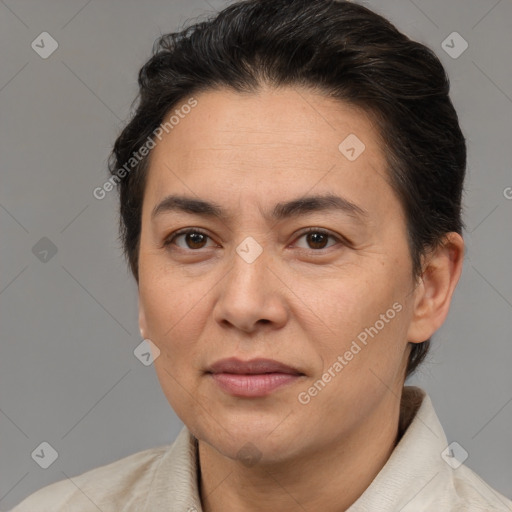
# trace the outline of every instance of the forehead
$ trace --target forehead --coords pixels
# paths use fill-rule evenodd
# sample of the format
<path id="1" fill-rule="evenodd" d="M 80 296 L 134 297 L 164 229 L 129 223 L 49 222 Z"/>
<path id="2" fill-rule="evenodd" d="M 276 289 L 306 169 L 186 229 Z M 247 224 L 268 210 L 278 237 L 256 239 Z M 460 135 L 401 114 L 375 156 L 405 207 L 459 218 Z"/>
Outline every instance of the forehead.
<path id="1" fill-rule="evenodd" d="M 355 202 L 372 203 L 395 200 L 387 181 L 386 162 L 381 146 L 379 134 L 366 113 L 340 101 L 297 88 L 262 89 L 257 93 L 240 94 L 226 89 L 204 92 L 194 96 L 197 103 L 187 114 L 182 114 L 173 128 L 158 141 L 151 154 L 146 185 L 145 200 L 154 204 L 172 193 L 186 194 L 233 206 L 234 197 L 238 201 L 242 196 L 260 208 L 266 201 L 276 197 L 308 195 L 308 192 L 325 193 L 338 192 Z M 182 103 L 175 106 L 165 119 L 187 102 L 186 98 Z"/>

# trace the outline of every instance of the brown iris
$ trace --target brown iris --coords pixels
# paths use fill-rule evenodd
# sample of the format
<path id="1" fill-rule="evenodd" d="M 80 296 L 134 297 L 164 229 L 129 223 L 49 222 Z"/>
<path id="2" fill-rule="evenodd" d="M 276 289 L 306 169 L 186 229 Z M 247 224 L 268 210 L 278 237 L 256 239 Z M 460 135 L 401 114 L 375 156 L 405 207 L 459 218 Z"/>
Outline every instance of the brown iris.
<path id="1" fill-rule="evenodd" d="M 311 232 L 313 233 L 309 233 L 305 236 L 307 236 L 308 244 L 313 247 L 311 248 L 318 249 L 324 249 L 328 239 L 328 235 L 324 233 L 318 232 Z"/>
<path id="2" fill-rule="evenodd" d="M 188 246 L 192 249 L 199 249 L 203 247 L 206 242 L 207 236 L 201 233 L 197 232 L 192 232 L 194 233 L 187 233 L 185 237 L 186 239 L 187 246 Z"/>

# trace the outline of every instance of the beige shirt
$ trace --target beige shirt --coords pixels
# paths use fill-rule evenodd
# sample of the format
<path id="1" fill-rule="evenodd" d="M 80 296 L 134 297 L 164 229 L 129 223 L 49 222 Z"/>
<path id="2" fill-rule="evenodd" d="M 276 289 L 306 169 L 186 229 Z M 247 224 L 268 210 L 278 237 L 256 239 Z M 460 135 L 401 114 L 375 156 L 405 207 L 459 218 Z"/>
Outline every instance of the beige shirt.
<path id="1" fill-rule="evenodd" d="M 346 512 L 479 512 L 512 512 L 512 502 L 487 485 L 471 470 L 456 459 L 465 453 L 455 446 L 447 450 L 448 442 L 428 395 L 418 387 L 405 387 L 402 401 L 401 428 L 404 432 L 387 462 L 367 489 Z M 184 426 L 173 444 L 142 451 L 74 477 L 51 484 L 35 492 L 14 508 L 12 512 L 202 512 L 197 483 L 197 441 Z"/>

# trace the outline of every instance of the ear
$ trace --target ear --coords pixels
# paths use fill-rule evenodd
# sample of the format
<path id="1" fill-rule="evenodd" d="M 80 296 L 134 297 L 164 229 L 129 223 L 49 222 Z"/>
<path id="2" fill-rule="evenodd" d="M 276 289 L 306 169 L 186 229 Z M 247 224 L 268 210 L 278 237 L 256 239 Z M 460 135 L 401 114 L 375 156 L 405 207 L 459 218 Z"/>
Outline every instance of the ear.
<path id="1" fill-rule="evenodd" d="M 139 307 L 139 324 L 140 334 L 143 339 L 147 339 L 148 335 L 148 332 L 146 320 L 144 308 L 141 300 L 139 296 L 139 303 L 138 301 Z"/>
<path id="2" fill-rule="evenodd" d="M 422 275 L 414 293 L 415 297 L 411 322 L 408 332 L 408 341 L 415 343 L 420 343 L 430 338 L 444 322 L 448 313 L 453 293 L 461 275 L 464 256 L 464 241 L 458 233 L 452 232 L 446 234 L 441 244 L 427 254 L 424 258 Z"/>

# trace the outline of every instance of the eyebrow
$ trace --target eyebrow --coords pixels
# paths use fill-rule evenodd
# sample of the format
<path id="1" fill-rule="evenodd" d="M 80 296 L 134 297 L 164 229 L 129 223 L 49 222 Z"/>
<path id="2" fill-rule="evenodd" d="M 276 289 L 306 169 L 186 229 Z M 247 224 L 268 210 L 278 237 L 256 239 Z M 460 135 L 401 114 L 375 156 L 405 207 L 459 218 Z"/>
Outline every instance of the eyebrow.
<path id="1" fill-rule="evenodd" d="M 368 216 L 368 212 L 359 206 L 343 197 L 331 194 L 323 195 L 307 196 L 285 202 L 281 202 L 276 204 L 273 209 L 270 217 L 276 220 L 283 220 L 290 217 L 301 216 L 316 212 L 333 211 L 340 211 L 362 222 Z M 216 203 L 190 197 L 177 195 L 169 195 L 162 200 L 153 210 L 151 216 L 152 219 L 161 214 L 175 211 L 180 212 L 224 220 L 228 220 L 231 217 L 225 212 L 221 206 Z"/>

